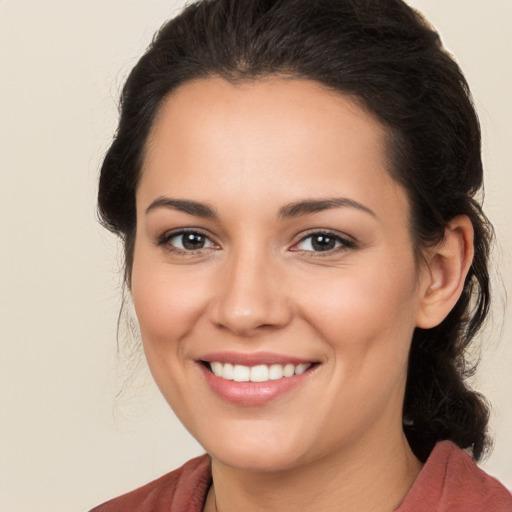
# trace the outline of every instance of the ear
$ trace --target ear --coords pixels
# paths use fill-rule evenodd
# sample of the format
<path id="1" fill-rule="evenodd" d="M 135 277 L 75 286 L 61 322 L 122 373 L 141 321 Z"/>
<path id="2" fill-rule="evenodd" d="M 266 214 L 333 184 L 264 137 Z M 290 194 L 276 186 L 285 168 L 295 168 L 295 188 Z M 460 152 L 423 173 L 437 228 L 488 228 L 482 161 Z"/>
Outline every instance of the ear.
<path id="1" fill-rule="evenodd" d="M 465 215 L 460 215 L 451 220 L 445 230 L 444 239 L 432 251 L 427 254 L 427 266 L 422 275 L 420 304 L 417 315 L 416 326 L 425 329 L 431 328 L 440 324 L 452 309 L 461 295 L 466 277 L 473 260 L 474 250 L 473 240 L 474 232 L 470 219 Z"/>

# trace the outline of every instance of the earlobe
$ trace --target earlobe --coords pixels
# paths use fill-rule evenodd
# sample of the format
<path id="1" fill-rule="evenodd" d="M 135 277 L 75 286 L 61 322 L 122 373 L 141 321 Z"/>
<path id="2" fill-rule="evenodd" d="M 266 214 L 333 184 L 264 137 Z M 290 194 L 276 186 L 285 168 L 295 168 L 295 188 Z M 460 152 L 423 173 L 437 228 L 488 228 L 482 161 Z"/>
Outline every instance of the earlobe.
<path id="1" fill-rule="evenodd" d="M 440 324 L 455 305 L 462 292 L 467 274 L 473 260 L 474 248 L 473 241 L 474 231 L 470 219 L 464 215 L 460 215 L 451 220 L 445 230 L 444 238 L 433 250 L 429 255 L 426 269 L 422 281 L 420 303 L 415 326 L 426 329 L 431 328 Z"/>

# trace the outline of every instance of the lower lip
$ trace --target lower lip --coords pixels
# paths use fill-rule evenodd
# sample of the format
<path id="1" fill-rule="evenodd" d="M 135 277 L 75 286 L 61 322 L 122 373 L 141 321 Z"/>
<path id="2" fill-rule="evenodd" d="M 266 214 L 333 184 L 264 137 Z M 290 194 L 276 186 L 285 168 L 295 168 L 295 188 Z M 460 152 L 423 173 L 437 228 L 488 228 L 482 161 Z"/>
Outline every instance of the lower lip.
<path id="1" fill-rule="evenodd" d="M 262 405 L 300 386 L 310 375 L 312 368 L 310 368 L 301 374 L 279 379 L 262 382 L 238 382 L 221 378 L 216 376 L 201 363 L 198 363 L 201 370 L 211 390 L 221 398 L 227 401 L 238 405 L 251 406 Z"/>

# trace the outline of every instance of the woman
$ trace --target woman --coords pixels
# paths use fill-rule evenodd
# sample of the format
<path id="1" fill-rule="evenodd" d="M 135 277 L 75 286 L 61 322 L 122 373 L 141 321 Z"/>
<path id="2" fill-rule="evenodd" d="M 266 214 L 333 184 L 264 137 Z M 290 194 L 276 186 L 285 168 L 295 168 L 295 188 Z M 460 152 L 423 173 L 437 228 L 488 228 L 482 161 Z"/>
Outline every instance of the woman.
<path id="1" fill-rule="evenodd" d="M 479 126 L 464 77 L 427 23 L 401 0 L 207 0 L 193 4 L 164 26 L 125 83 L 119 129 L 102 167 L 98 205 L 105 225 L 125 240 L 126 279 L 138 317 L 145 353 L 155 381 L 179 418 L 208 454 L 133 492 L 98 507 L 94 511 L 175 511 L 292 510 L 325 511 L 512 510 L 512 495 L 474 464 L 486 451 L 488 411 L 484 399 L 465 385 L 464 354 L 488 313 L 490 295 L 487 265 L 492 229 L 475 198 L 482 185 Z"/>

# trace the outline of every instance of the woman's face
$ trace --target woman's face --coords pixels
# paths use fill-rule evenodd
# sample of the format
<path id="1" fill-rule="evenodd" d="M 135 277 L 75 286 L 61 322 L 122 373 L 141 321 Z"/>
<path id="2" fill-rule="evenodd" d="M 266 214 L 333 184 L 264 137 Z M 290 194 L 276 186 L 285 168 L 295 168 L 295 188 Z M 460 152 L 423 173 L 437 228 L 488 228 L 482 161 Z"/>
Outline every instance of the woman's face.
<path id="1" fill-rule="evenodd" d="M 420 309 L 424 275 L 416 266 L 410 234 L 408 202 L 403 188 L 389 177 L 382 125 L 345 96 L 328 91 L 313 82 L 273 78 L 234 85 L 215 78 L 188 83 L 172 93 L 164 103 L 150 135 L 137 196 L 137 227 L 132 278 L 132 292 L 148 363 L 159 388 L 182 422 L 213 458 L 233 467 L 265 471 L 289 468 L 333 454 L 342 454 L 361 443 L 380 446 L 391 436 L 401 435 L 402 409 L 409 345 Z"/>

